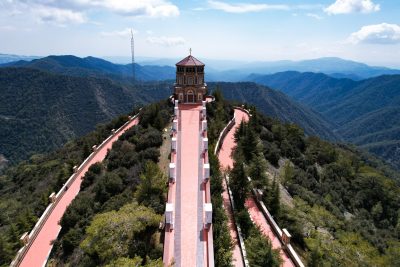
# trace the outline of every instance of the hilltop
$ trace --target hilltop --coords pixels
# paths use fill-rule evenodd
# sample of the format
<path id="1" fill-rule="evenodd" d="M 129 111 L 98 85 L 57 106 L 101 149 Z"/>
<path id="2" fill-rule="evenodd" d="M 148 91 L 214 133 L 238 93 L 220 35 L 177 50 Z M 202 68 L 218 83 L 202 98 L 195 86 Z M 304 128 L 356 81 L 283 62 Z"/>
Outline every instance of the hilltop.
<path id="1" fill-rule="evenodd" d="M 346 146 L 338 146 L 314 137 L 306 137 L 302 128 L 290 123 L 284 123 L 261 114 L 252 107 L 244 106 L 251 109 L 251 120 L 240 127 L 235 136 L 239 143 L 233 155 L 237 163 L 232 170 L 230 183 L 236 203 L 241 207 L 243 197 L 237 197 L 237 186 L 251 176 L 253 182 L 240 189 L 249 195 L 251 186 L 264 190 L 264 201 L 281 227 L 287 227 L 292 235 L 292 240 L 307 266 L 324 263 L 349 264 L 357 257 L 364 266 L 396 266 L 400 244 L 398 240 L 399 176 L 378 161 L 368 162 L 356 151 Z M 161 153 L 160 147 L 168 139 L 163 137 L 162 130 L 168 125 L 172 111 L 172 106 L 163 101 L 143 108 L 140 117 L 140 124 L 127 132 L 116 142 L 103 163 L 94 164 L 84 178 L 80 193 L 68 208 L 61 221 L 63 228 L 51 254 L 51 262 L 60 265 L 67 264 L 79 266 L 135 264 L 160 264 L 162 253 L 161 234 L 158 228 L 164 210 L 166 173 L 159 165 L 159 158 L 168 159 L 168 153 Z M 7 265 L 19 246 L 18 238 L 25 231 L 30 230 L 48 203 L 48 193 L 59 189 L 72 172 L 72 167 L 84 159 L 93 144 L 97 144 L 109 135 L 111 129 L 118 127 L 127 120 L 127 116 L 122 116 L 83 137 L 70 142 L 57 151 L 47 154 L 34 156 L 29 160 L 9 169 L 0 179 L 0 196 L 4 211 L 0 217 L 0 241 L 1 265 Z M 216 91 L 216 102 L 207 106 L 211 145 L 215 144 L 219 133 L 231 117 L 233 104 L 222 99 Z M 214 231 L 215 252 L 221 266 L 230 266 L 229 238 L 223 230 L 226 222 L 221 209 L 213 209 L 216 227 Z M 256 256 L 270 245 L 267 240 L 262 247 L 254 245 L 257 239 L 256 230 L 243 211 L 237 210 L 242 215 L 237 221 L 242 229 L 252 262 L 258 260 Z M 220 192 L 222 179 L 217 158 L 210 154 L 210 163 L 213 171 L 211 179 L 214 199 Z"/>

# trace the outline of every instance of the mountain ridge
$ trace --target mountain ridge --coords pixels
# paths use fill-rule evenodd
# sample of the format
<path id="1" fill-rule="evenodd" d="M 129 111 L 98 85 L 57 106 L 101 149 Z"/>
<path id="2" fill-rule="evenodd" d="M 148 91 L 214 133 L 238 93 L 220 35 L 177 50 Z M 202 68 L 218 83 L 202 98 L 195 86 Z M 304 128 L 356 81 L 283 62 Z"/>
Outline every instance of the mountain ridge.
<path id="1" fill-rule="evenodd" d="M 314 109 L 320 113 L 329 121 L 333 123 L 337 127 L 331 129 L 338 132 L 347 141 L 352 142 L 363 147 L 375 147 L 374 151 L 380 151 L 378 155 L 383 156 L 398 168 L 400 168 L 400 153 L 385 153 L 377 147 L 381 145 L 392 151 L 397 151 L 399 147 L 396 141 L 400 139 L 399 122 L 398 117 L 400 117 L 400 75 L 384 75 L 359 81 L 354 81 L 347 79 L 337 79 L 324 74 L 291 72 L 282 72 L 271 75 L 257 76 L 248 77 L 251 80 L 284 92 L 298 101 Z"/>

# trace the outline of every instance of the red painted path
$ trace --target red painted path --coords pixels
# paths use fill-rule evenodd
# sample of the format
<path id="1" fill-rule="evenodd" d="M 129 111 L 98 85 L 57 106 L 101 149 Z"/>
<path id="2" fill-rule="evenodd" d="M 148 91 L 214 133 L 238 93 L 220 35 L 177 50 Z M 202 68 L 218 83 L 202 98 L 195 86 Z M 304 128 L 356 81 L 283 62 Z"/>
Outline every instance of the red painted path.
<path id="1" fill-rule="evenodd" d="M 170 161 L 176 164 L 176 179 L 175 183 L 169 183 L 168 202 L 174 204 L 174 227 L 172 230 L 168 224 L 165 230 L 163 263 L 165 267 L 174 262 L 174 266 L 179 267 L 194 266 L 213 266 L 212 242 L 212 227 L 208 230 L 204 230 L 204 216 L 203 205 L 210 202 L 210 193 L 209 182 L 203 184 L 203 164 L 208 161 L 201 151 L 202 145 L 202 138 L 206 137 L 206 133 L 201 132 L 200 112 L 203 105 L 191 104 L 179 104 L 178 127 L 178 131 L 173 135 L 177 137 L 177 153 L 172 152 Z"/>
<path id="2" fill-rule="evenodd" d="M 280 253 L 283 260 L 282 266 L 287 267 L 295 266 L 294 264 L 282 248 L 283 246 L 278 238 L 273 231 L 271 227 L 254 201 L 255 200 L 251 197 L 246 200 L 246 206 L 253 222 L 259 226 L 263 234 L 271 240 L 272 246 L 275 249 L 280 249 Z M 247 121 L 249 120 L 248 114 L 241 110 L 235 108 L 235 124 L 224 139 L 218 156 L 220 161 L 221 167 L 224 168 L 233 167 L 233 159 L 231 158 L 231 154 L 236 145 L 234 139 L 234 133 L 239 126 L 242 120 Z M 235 266 L 243 266 L 242 262 L 243 262 L 239 247 L 237 234 L 233 223 L 231 206 L 226 207 L 229 203 L 228 195 L 226 191 L 223 193 L 224 205 L 228 214 L 229 221 L 228 224 L 230 231 L 231 237 L 235 244 L 233 251 L 233 257 Z"/>
<path id="3" fill-rule="evenodd" d="M 200 240 L 200 229 L 198 229 L 198 221 L 200 220 L 198 211 L 200 190 L 199 185 L 199 161 L 200 157 L 199 148 L 200 121 L 199 114 L 201 106 L 179 105 L 181 129 L 180 130 L 181 145 L 180 150 L 180 182 L 180 193 L 177 197 L 177 201 L 180 205 L 180 215 L 177 222 L 179 226 L 179 239 L 175 239 L 175 246 L 180 248 L 176 256 L 178 266 L 199 266 L 197 258 Z"/>
<path id="4" fill-rule="evenodd" d="M 100 148 L 94 156 L 83 169 L 76 178 L 65 193 L 61 197 L 40 231 L 22 260 L 19 266 L 24 267 L 40 267 L 45 265 L 52 248 L 52 241 L 56 239 L 61 228 L 61 227 L 58 223 L 62 217 L 66 209 L 80 191 L 80 187 L 83 177 L 91 165 L 97 162 L 103 161 L 106 156 L 109 149 L 111 149 L 113 143 L 127 130 L 138 123 L 138 118 L 130 122 L 125 128 L 114 135 L 105 145 Z"/>

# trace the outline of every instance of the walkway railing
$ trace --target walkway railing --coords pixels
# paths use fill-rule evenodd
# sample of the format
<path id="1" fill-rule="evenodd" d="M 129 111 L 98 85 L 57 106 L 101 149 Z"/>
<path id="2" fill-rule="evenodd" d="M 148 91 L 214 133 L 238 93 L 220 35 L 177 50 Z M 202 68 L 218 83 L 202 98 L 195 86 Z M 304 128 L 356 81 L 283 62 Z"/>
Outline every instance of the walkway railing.
<path id="1" fill-rule="evenodd" d="M 296 252 L 293 248 L 290 243 L 290 233 L 285 229 L 282 230 L 275 221 L 265 205 L 261 199 L 261 198 L 256 189 L 253 188 L 252 191 L 255 197 L 256 202 L 259 206 L 264 216 L 270 225 L 272 229 L 283 245 L 285 250 L 295 265 L 299 267 L 304 267 L 304 265 Z M 236 107 L 234 108 L 245 112 L 250 118 L 251 116 L 249 110 L 247 110 L 242 107 Z M 251 181 L 250 177 L 247 178 Z"/>
<path id="2" fill-rule="evenodd" d="M 214 153 L 216 155 L 218 155 L 219 151 L 221 148 L 223 139 L 225 138 L 228 133 L 232 128 L 235 124 L 235 114 L 233 117 L 224 128 L 221 132 L 217 141 L 217 142 L 215 146 Z"/>
<path id="3" fill-rule="evenodd" d="M 9 266 L 13 267 L 19 265 L 34 242 L 38 234 L 39 234 L 48 218 L 66 191 L 81 173 L 83 169 L 87 166 L 88 162 L 96 155 L 98 150 L 99 150 L 109 142 L 111 138 L 121 131 L 124 130 L 129 123 L 137 118 L 139 114 L 134 115 L 136 116 L 130 117 L 129 116 L 129 120 L 119 128 L 117 130 L 113 130 L 111 135 L 104 140 L 99 146 L 93 146 L 93 151 L 82 163 L 79 167 L 74 167 L 74 172 L 67 181 L 61 188 L 54 197 L 54 193 L 50 195 L 51 203 L 47 207 L 29 234 L 25 233 L 22 237 L 24 244 L 24 246 L 18 251 L 16 256 Z"/>
<path id="4" fill-rule="evenodd" d="M 232 119 L 231 119 L 221 132 L 218 139 L 214 150 L 214 153 L 217 157 L 222 145 L 223 141 L 228 133 L 233 127 L 235 124 L 236 120 L 235 113 Z M 245 247 L 244 241 L 240 227 L 234 222 L 233 221 L 237 235 L 239 239 L 239 246 L 243 261 L 244 266 L 249 267 L 249 263 L 247 259 L 247 255 Z M 229 199 L 230 204 L 232 209 L 232 217 L 235 222 L 234 215 L 234 203 L 232 193 L 228 185 L 229 185 L 229 177 L 224 175 L 224 179 L 228 193 Z"/>
<path id="5" fill-rule="evenodd" d="M 212 215 L 212 208 L 210 188 L 210 168 L 208 154 L 208 140 L 207 131 L 208 129 L 206 112 L 206 101 L 202 101 L 202 108 L 200 116 L 201 125 L 200 140 L 200 148 L 202 156 L 201 164 L 202 170 L 204 190 L 203 193 L 203 223 L 206 236 L 206 243 L 207 245 L 206 250 L 206 254 L 207 266 L 212 267 L 215 265 L 214 260 L 213 234 Z"/>

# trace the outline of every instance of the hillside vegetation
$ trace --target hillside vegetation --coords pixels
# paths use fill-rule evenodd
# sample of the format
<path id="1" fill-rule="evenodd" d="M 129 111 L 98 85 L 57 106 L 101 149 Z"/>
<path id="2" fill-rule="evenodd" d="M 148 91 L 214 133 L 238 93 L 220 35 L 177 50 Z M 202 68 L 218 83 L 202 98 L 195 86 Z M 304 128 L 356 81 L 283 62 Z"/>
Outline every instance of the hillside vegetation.
<path id="1" fill-rule="evenodd" d="M 400 136 L 400 88 L 400 75 L 382 76 L 356 82 L 348 79 L 336 79 L 323 74 L 290 72 L 284 72 L 271 75 L 253 77 L 252 80 L 282 91 L 319 112 L 333 124 L 332 130 L 338 133 L 348 141 L 358 145 L 384 158 L 394 166 L 400 169 L 400 152 L 399 148 Z"/>
<path id="2" fill-rule="evenodd" d="M 291 234 L 294 245 L 300 251 L 308 266 L 398 266 L 400 246 L 400 177 L 397 172 L 391 177 L 383 171 L 382 166 L 375 167 L 350 148 L 331 144 L 316 137 L 306 137 L 302 129 L 293 124 L 285 124 L 256 112 L 252 107 L 250 123 L 242 123 L 235 135 L 238 144 L 235 152 L 236 164 L 232 171 L 231 187 L 233 192 L 238 191 L 234 199 L 243 202 L 251 187 L 255 187 L 264 191 L 264 201 L 276 219 L 281 228 L 287 228 Z M 247 176 L 252 178 L 252 183 L 248 185 Z"/>
<path id="3" fill-rule="evenodd" d="M 13 163 L 17 162 L 22 159 L 26 159 L 33 154 L 49 151 L 59 147 L 74 138 L 79 137 L 95 129 L 96 125 L 110 120 L 117 116 L 128 112 L 134 107 L 158 100 L 167 98 L 170 94 L 169 85 L 165 83 L 129 85 L 119 83 L 111 80 L 86 77 L 76 77 L 54 74 L 32 69 L 20 68 L 0 68 L 0 153 Z"/>
<path id="4" fill-rule="evenodd" d="M 159 243 L 158 225 L 161 220 L 166 196 L 165 177 L 156 164 L 160 156 L 159 147 L 163 143 L 162 130 L 169 121 L 171 114 L 167 102 L 147 106 L 141 111 L 140 124 L 130 129 L 115 143 L 103 163 L 98 163 L 90 167 L 81 186 L 81 192 L 68 208 L 61 221 L 62 230 L 54 248 L 53 262 L 58 265 L 70 264 L 72 266 L 97 266 L 101 265 L 120 266 L 135 266 L 141 264 L 151 266 L 161 266 L 162 247 Z M 26 231 L 30 231 L 48 204 L 48 195 L 54 191 L 58 191 L 72 173 L 72 166 L 79 164 L 90 152 L 90 147 L 103 141 L 110 133 L 111 129 L 119 127 L 127 120 L 127 116 L 123 116 L 79 139 L 69 143 L 61 149 L 50 154 L 34 156 L 28 161 L 11 168 L 0 179 L 0 202 L 2 212 L 0 218 L 0 266 L 8 266 L 20 246 L 19 237 Z"/>
<path id="5" fill-rule="evenodd" d="M 139 82 L 134 85 L 121 78 L 112 78 L 102 75 L 94 77 L 89 76 L 81 77 L 66 75 L 22 67 L 17 68 L 0 68 L 0 132 L 0 152 L 11 165 L 23 160 L 36 153 L 44 153 L 60 147 L 68 141 L 81 136 L 94 129 L 97 124 L 107 121 L 118 115 L 128 112 L 131 108 L 167 98 L 172 93 L 172 82 Z M 210 92 L 219 84 L 227 98 L 256 104 L 260 106 L 265 114 L 276 117 L 282 120 L 297 123 L 306 129 L 306 133 L 310 135 L 318 135 L 328 139 L 337 139 L 336 135 L 329 130 L 330 126 L 321 116 L 289 98 L 281 93 L 253 83 L 209 83 Z M 71 63 L 58 70 L 63 73 L 69 73 L 75 64 Z M 6 162 L 0 155 L 0 169 Z M 92 64 L 86 66 L 91 70 Z"/>
<path id="6" fill-rule="evenodd" d="M 323 116 L 301 104 L 294 101 L 291 98 L 280 92 L 258 84 L 247 82 L 232 83 L 219 82 L 217 83 L 209 83 L 211 89 L 218 88 L 225 98 L 234 101 L 251 104 L 257 106 L 262 113 L 271 117 L 277 118 L 283 121 L 295 123 L 304 128 L 307 135 L 315 135 L 330 140 L 337 140 L 341 138 L 329 129 L 334 128 Z"/>

